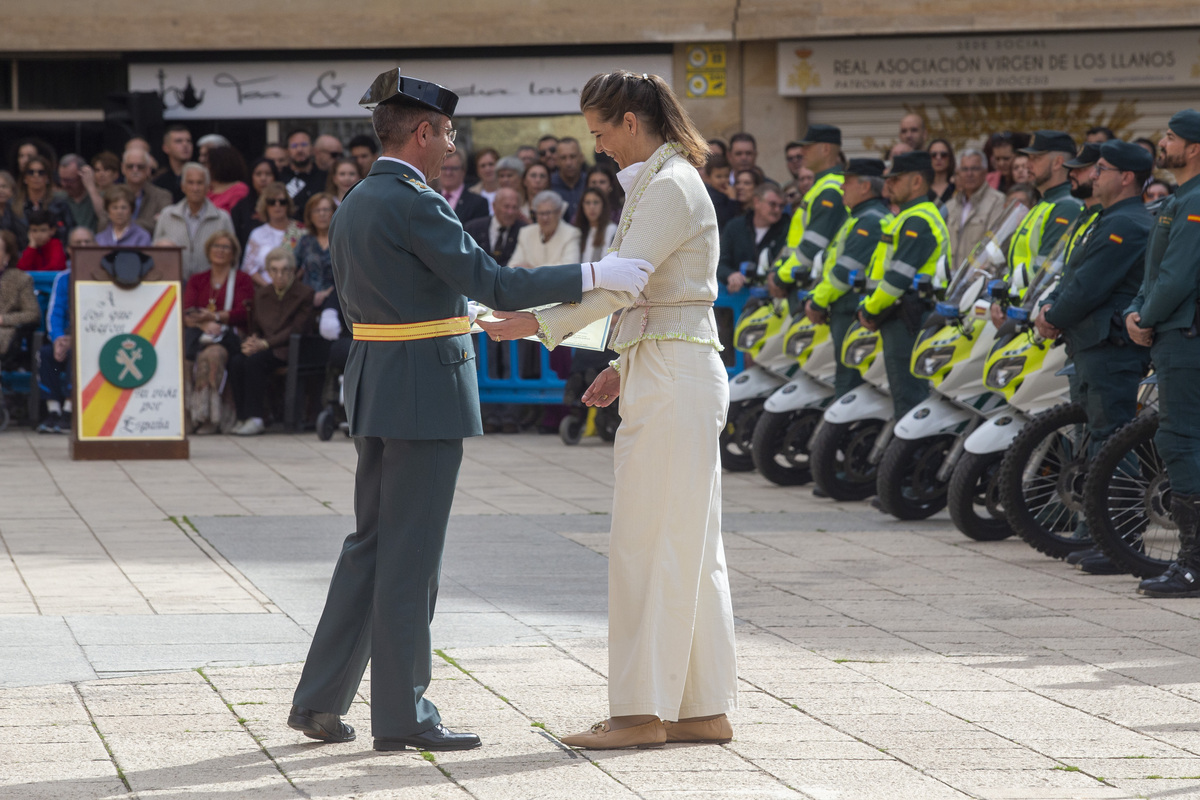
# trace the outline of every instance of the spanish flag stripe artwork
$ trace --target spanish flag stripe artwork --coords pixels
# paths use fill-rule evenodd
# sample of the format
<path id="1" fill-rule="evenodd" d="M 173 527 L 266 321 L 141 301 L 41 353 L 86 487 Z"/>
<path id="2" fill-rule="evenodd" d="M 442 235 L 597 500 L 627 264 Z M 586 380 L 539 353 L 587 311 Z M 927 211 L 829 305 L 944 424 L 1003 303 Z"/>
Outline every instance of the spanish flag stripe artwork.
<path id="1" fill-rule="evenodd" d="M 83 391 L 82 396 L 83 409 L 81 419 L 81 429 L 83 437 L 111 436 L 133 393 L 133 389 L 121 389 L 111 384 L 98 372 Z M 131 331 L 155 345 L 175 304 L 176 286 L 169 286 L 141 320 Z"/>

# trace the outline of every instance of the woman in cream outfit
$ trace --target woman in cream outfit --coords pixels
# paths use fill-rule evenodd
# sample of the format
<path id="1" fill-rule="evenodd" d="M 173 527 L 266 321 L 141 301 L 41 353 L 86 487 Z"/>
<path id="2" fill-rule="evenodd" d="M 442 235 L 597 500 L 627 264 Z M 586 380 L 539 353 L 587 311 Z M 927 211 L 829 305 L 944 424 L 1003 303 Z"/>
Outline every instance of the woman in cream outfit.
<path id="1" fill-rule="evenodd" d="M 733 733 L 725 713 L 736 708 L 736 672 L 733 616 L 721 534 L 721 476 L 718 445 L 728 403 L 727 375 L 721 360 L 712 304 L 717 295 L 718 232 L 715 211 L 696 168 L 704 163 L 708 147 L 662 78 L 621 71 L 594 76 L 581 93 L 581 108 L 600 151 L 616 158 L 628 197 L 613 245 L 620 255 L 646 259 L 656 268 L 641 295 L 593 290 L 577 305 L 561 305 L 533 314 L 504 314 L 506 329 L 488 328 L 493 337 L 509 338 L 536 333 L 550 349 L 591 322 L 623 309 L 610 343 L 620 356 L 585 393 L 584 402 L 605 407 L 620 395 L 622 422 L 615 442 L 615 484 L 609 567 L 609 718 L 586 732 L 561 739 L 566 744 L 587 748 L 654 747 L 669 741 L 728 741 Z"/>

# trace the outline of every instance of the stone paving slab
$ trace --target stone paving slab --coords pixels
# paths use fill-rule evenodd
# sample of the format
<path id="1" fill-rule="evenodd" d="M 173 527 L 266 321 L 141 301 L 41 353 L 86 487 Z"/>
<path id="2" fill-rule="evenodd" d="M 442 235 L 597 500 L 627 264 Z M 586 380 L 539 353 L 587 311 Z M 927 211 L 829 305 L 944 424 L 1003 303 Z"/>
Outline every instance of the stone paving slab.
<path id="1" fill-rule="evenodd" d="M 360 738 L 344 745 L 316 745 L 283 724 L 341 539 L 349 532 L 355 453 L 348 440 L 320 443 L 312 435 L 195 439 L 189 462 L 72 463 L 60 437 L 0 434 L 0 477 L 11 490 L 0 499 L 0 770 L 0 798 L 293 798 L 736 797 L 1037 799 L 1200 798 L 1200 601 L 1158 601 L 1137 597 L 1128 578 L 1085 576 L 1014 541 L 971 543 L 940 517 L 912 524 L 885 519 L 866 506 L 815 501 L 805 489 L 770 486 L 753 474 L 725 474 L 724 530 L 734 596 L 742 682 L 733 743 L 722 747 L 677 745 L 646 752 L 572 754 L 553 737 L 582 729 L 605 714 L 607 525 L 612 482 L 610 449 L 593 441 L 568 449 L 551 436 L 486 437 L 468 442 L 448 545 L 435 636 L 435 676 L 429 691 L 450 726 L 480 731 L 486 747 L 459 755 L 377 754 L 370 749 L 369 680 L 348 715 Z"/>

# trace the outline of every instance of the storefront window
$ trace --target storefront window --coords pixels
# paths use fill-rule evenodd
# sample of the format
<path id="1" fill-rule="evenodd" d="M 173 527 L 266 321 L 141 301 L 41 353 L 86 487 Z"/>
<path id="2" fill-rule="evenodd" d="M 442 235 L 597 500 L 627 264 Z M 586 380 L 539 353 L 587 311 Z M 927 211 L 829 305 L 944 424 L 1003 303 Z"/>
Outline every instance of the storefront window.
<path id="1" fill-rule="evenodd" d="M 18 62 L 18 79 L 19 109 L 24 110 L 73 110 L 102 108 L 108 93 L 127 91 L 128 71 L 126 65 L 116 60 L 40 60 L 22 60 Z M 7 95 L 8 81 L 6 78 L 0 91 L 0 97 Z"/>
<path id="2" fill-rule="evenodd" d="M 11 77 L 12 63 L 7 60 L 0 60 L 0 110 L 12 109 L 11 84 Z"/>

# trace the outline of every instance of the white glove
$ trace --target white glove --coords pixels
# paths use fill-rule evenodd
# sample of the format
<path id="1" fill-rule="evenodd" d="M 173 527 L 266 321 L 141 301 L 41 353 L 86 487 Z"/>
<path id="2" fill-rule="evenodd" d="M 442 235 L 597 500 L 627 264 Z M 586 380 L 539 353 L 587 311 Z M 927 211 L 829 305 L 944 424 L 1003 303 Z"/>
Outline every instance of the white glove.
<path id="1" fill-rule="evenodd" d="M 469 323 L 473 325 L 478 317 L 486 314 L 490 312 L 490 309 L 477 302 L 472 300 L 468 300 L 467 305 Z"/>
<path id="2" fill-rule="evenodd" d="M 594 288 L 600 288 L 637 294 L 644 288 L 654 270 L 653 265 L 642 259 L 621 257 L 614 253 L 610 253 L 601 260 L 590 265 L 590 270 L 594 271 Z M 584 265 L 585 270 L 589 269 L 588 265 Z"/>

